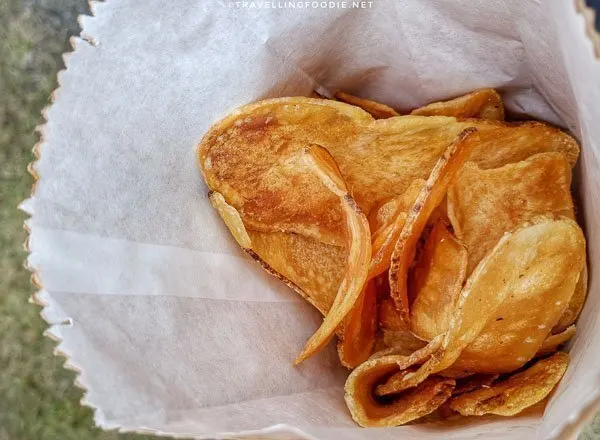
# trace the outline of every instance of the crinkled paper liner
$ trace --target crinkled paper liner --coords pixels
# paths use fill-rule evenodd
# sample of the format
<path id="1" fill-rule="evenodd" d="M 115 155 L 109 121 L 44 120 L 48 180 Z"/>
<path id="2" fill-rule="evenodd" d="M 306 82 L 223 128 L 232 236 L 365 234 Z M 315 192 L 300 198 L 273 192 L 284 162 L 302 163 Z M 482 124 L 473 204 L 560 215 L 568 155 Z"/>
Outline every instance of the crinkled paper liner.
<path id="1" fill-rule="evenodd" d="M 115 429 L 121 432 L 134 432 L 140 434 L 151 434 L 159 436 L 168 436 L 185 439 L 186 435 L 174 435 L 152 429 L 142 429 L 113 424 L 105 422 L 101 409 L 92 404 L 87 398 L 88 387 L 85 374 L 82 368 L 72 362 L 70 354 L 62 349 L 61 344 L 62 340 L 56 331 L 56 327 L 73 325 L 69 320 L 57 323 L 47 317 L 48 308 L 52 306 L 46 301 L 44 289 L 36 269 L 26 260 L 24 264 L 25 268 L 31 272 L 31 282 L 37 290 L 30 298 L 29 302 L 42 307 L 40 315 L 49 326 L 43 335 L 56 342 L 54 355 L 65 358 L 64 368 L 75 372 L 76 376 L 73 384 L 85 392 L 79 404 L 92 408 L 94 415 L 94 420 L 105 429 Z M 32 150 L 35 159 L 28 165 L 27 170 L 34 180 L 31 191 L 31 198 L 35 194 L 37 183 L 41 178 L 36 170 L 36 164 L 42 155 L 41 146 L 45 140 L 44 136 L 48 110 L 54 102 L 61 88 L 61 76 L 68 68 L 68 61 L 71 55 L 75 53 L 77 40 L 84 41 L 93 47 L 102 44 L 92 36 L 86 34 L 80 15 L 77 19 L 81 29 L 79 38 L 74 36 L 70 38 L 70 43 L 73 50 L 62 55 L 65 68 L 57 74 L 58 87 L 50 95 L 50 104 L 43 109 L 41 113 L 45 123 L 35 128 L 41 137 Z M 552 438 L 561 439 L 574 439 L 596 412 L 600 411 L 600 389 L 596 389 L 583 411 L 578 414 L 571 415 L 560 432 L 555 432 Z M 582 19 L 582 30 L 592 43 L 596 59 L 600 60 L 600 34 L 595 26 L 595 10 L 587 6 L 584 0 L 574 0 L 574 7 Z M 305 433 L 290 426 L 281 424 L 260 430 L 260 434 L 255 431 L 238 432 L 235 436 L 250 439 L 279 432 L 294 433 L 300 438 L 313 438 Z M 24 228 L 28 235 L 24 243 L 25 251 L 30 254 L 29 240 L 30 228 L 28 218 L 24 223 Z M 96 9 L 97 5 L 104 2 L 88 0 L 91 16 L 96 16 Z M 19 209 L 30 215 L 26 200 L 19 205 Z"/>

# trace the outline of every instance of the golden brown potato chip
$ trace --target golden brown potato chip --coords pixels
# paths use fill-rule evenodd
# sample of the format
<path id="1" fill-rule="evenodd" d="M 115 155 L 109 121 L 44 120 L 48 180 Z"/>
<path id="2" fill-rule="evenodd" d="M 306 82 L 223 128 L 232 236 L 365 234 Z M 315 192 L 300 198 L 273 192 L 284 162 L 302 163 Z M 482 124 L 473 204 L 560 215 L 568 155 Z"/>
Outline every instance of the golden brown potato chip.
<path id="1" fill-rule="evenodd" d="M 408 325 L 402 319 L 393 301 L 388 295 L 379 302 L 379 320 L 381 328 L 388 330 L 397 331 L 409 331 L 410 329 Z"/>
<path id="2" fill-rule="evenodd" d="M 384 104 L 374 101 L 362 98 L 346 93 L 340 91 L 335 94 L 335 98 L 340 101 L 359 107 L 370 114 L 376 119 L 384 119 L 400 115 L 392 108 Z"/>
<path id="3" fill-rule="evenodd" d="M 465 416 L 480 416 L 486 414 L 494 414 L 504 416 L 512 416 L 542 400 L 549 394 L 560 380 L 567 368 L 569 359 L 568 354 L 559 352 L 550 357 L 539 361 L 523 371 L 512 375 L 508 378 L 497 382 L 488 388 L 482 388 L 478 390 L 463 394 L 450 400 L 449 404 L 450 408 Z"/>
<path id="4" fill-rule="evenodd" d="M 520 349 L 515 353 L 505 353 L 498 339 L 502 340 L 503 328 L 498 317 L 524 324 L 516 329 L 530 329 L 529 335 L 535 342 L 540 334 L 546 335 L 552 323 L 542 323 L 543 319 L 554 320 L 561 315 L 556 311 L 564 306 L 555 300 L 575 285 L 585 257 L 585 240 L 579 226 L 572 220 L 565 218 L 555 220 L 547 218 L 538 218 L 511 233 L 506 233 L 472 273 L 461 293 L 450 328 L 443 336 L 443 344 L 431 357 L 413 373 L 402 378 L 401 383 L 388 384 L 395 379 L 393 375 L 384 385 L 390 385 L 396 392 L 415 386 L 431 374 L 446 370 L 451 366 L 455 373 L 496 372 L 507 371 L 508 366 L 514 369 L 531 358 L 527 351 L 530 344 L 525 341 L 526 336 L 520 333 L 512 349 Z M 484 347 L 492 356 L 494 365 L 487 365 L 485 356 L 473 357 L 478 365 L 472 365 L 466 362 L 457 367 L 455 363 L 462 355 L 468 346 L 472 354 L 479 354 L 478 347 Z M 515 305 L 522 307 L 522 301 L 531 301 L 544 306 L 535 308 L 536 314 L 526 313 L 531 310 L 526 305 L 526 310 L 514 310 Z M 490 334 L 488 338 L 480 339 L 476 345 L 471 345 L 482 334 Z M 491 348 L 486 345 L 492 339 L 497 340 L 496 347 Z M 413 366 L 407 363 L 400 371 Z M 511 314 L 498 315 L 501 310 Z M 485 365 L 485 370 L 476 369 Z"/>
<path id="5" fill-rule="evenodd" d="M 347 379 L 345 387 L 345 399 L 353 419 L 362 427 L 374 427 L 395 426 L 409 422 L 432 412 L 449 398 L 456 382 L 452 379 L 432 377 L 416 387 L 390 399 L 381 400 L 375 396 L 374 391 L 378 382 L 387 375 L 399 369 L 398 365 L 408 363 L 415 364 L 427 358 L 435 348 L 432 342 L 428 348 L 416 352 L 409 356 L 386 356 L 367 361 L 354 370 Z M 441 339 L 437 339 L 438 345 Z"/>
<path id="6" fill-rule="evenodd" d="M 390 294 L 405 322 L 409 323 L 409 307 L 407 291 L 407 277 L 409 268 L 414 259 L 418 242 L 431 214 L 444 198 L 448 185 L 460 169 L 472 150 L 476 140 L 469 137 L 476 131 L 473 129 L 466 129 L 459 137 L 443 154 L 429 176 L 425 186 L 417 198 L 401 231 L 397 236 L 395 232 L 389 235 L 394 244 L 389 271 Z"/>
<path id="7" fill-rule="evenodd" d="M 571 178 L 571 168 L 561 153 L 543 153 L 532 156 L 521 162 L 506 165 L 500 168 L 484 170 L 472 162 L 466 163 L 448 190 L 448 215 L 458 238 L 462 240 L 467 248 L 469 260 L 467 273 L 471 273 L 480 260 L 497 242 L 502 235 L 536 216 L 548 213 L 567 215 L 573 211 L 573 203 L 570 192 Z"/>
<path id="8" fill-rule="evenodd" d="M 542 345 L 536 353 L 534 357 L 542 357 L 550 354 L 558 350 L 559 347 L 569 341 L 576 334 L 576 328 L 573 324 L 562 332 L 557 334 L 551 334 L 544 340 Z"/>
<path id="9" fill-rule="evenodd" d="M 385 230 L 394 223 L 397 216 L 401 213 L 408 213 L 426 182 L 424 179 L 415 179 L 402 194 L 384 202 L 372 209 L 368 217 L 370 228 L 372 232 L 372 241 L 375 241 L 375 235 Z"/>
<path id="10" fill-rule="evenodd" d="M 324 244 L 312 238 L 292 233 L 276 232 L 261 232 L 248 230 L 247 233 L 250 239 L 253 258 L 268 266 L 268 271 L 279 278 L 299 293 L 320 311 L 323 315 L 327 314 L 334 300 L 345 272 L 347 262 L 346 250 L 342 247 Z"/>
<path id="11" fill-rule="evenodd" d="M 354 307 L 345 320 L 343 325 L 338 332 L 340 339 L 337 346 L 340 360 L 343 366 L 352 369 L 356 367 L 369 358 L 373 350 L 375 343 L 377 331 L 377 294 L 375 280 L 369 280 Z"/>
<path id="12" fill-rule="evenodd" d="M 298 165 L 296 169 L 298 173 L 311 173 L 317 177 L 329 191 L 339 199 L 346 219 L 346 268 L 333 301 L 322 325 L 308 342 L 296 362 L 301 362 L 324 346 L 333 335 L 345 317 L 352 309 L 361 292 L 368 273 L 370 258 L 370 236 L 367 219 L 348 194 L 335 163 L 327 151 L 318 146 L 310 146 L 298 153 L 294 153 L 294 162 Z M 219 193 L 214 192 L 210 195 L 213 203 L 240 245 L 248 252 L 263 263 L 263 267 L 273 274 L 282 274 L 271 266 L 280 264 L 279 270 L 286 273 L 285 279 L 294 270 L 301 274 L 303 270 L 310 270 L 310 264 L 314 263 L 315 255 L 309 251 L 309 257 L 295 259 L 297 264 L 289 259 L 290 247 L 281 248 L 275 247 L 293 236 L 282 237 L 273 235 L 253 237 L 261 244 L 255 251 L 252 246 L 252 241 L 239 214 L 225 200 Z M 304 293 L 321 310 L 325 310 L 321 295 L 311 295 Z M 308 273 L 305 284 L 321 284 L 316 273 Z M 298 278 L 290 277 L 289 281 L 297 288 Z M 276 246 L 272 246 L 268 239 L 276 239 Z M 261 258 L 258 252 L 271 258 Z M 329 258 L 330 263 L 336 260 Z M 260 243 L 259 239 L 266 239 Z"/>
<path id="13" fill-rule="evenodd" d="M 563 332 L 572 324 L 576 321 L 585 303 L 587 292 L 587 285 L 588 279 L 587 268 L 585 264 L 582 270 L 573 295 L 567 308 L 552 331 L 553 334 L 557 334 Z"/>
<path id="14" fill-rule="evenodd" d="M 335 162 L 329 153 L 324 148 L 314 145 L 304 150 L 304 159 L 309 168 L 314 172 L 330 191 L 339 197 L 346 219 L 346 236 L 347 268 L 332 305 L 322 324 L 306 344 L 303 350 L 297 358 L 295 364 L 300 363 L 324 347 L 353 308 L 360 295 L 367 280 L 371 258 L 370 232 L 368 222 L 365 216 L 348 193 Z"/>
<path id="15" fill-rule="evenodd" d="M 412 111 L 411 115 L 434 116 L 453 116 L 459 118 L 477 118 L 495 120 L 504 120 L 504 108 L 502 100 L 499 94 L 493 89 L 482 89 L 447 101 L 435 102 Z"/>
<path id="16" fill-rule="evenodd" d="M 430 233 L 423 250 L 409 276 L 409 284 L 410 322 L 412 332 L 420 338 L 430 340 L 446 331 L 453 316 L 455 303 L 461 291 L 466 272 L 467 262 L 467 251 L 448 230 L 446 223 L 440 219 L 435 225 Z"/>
<path id="17" fill-rule="evenodd" d="M 371 208 L 404 192 L 414 180 L 427 178 L 440 156 L 464 129 L 474 126 L 480 131 L 480 139 L 470 158 L 486 169 L 525 159 L 533 154 L 546 151 L 559 151 L 564 153 L 573 164 L 577 158 L 579 148 L 573 139 L 556 129 L 540 123 L 514 125 L 482 120 L 457 121 L 450 117 L 400 116 L 377 121 L 358 107 L 331 100 L 304 98 L 280 98 L 262 101 L 240 108 L 212 127 L 199 144 L 198 158 L 206 182 L 211 189 L 220 192 L 228 203 L 239 212 L 247 227 L 265 232 L 280 231 L 301 233 L 325 242 L 341 245 L 337 232 L 344 219 L 340 209 L 328 205 L 336 202 L 318 191 L 309 203 L 299 206 L 299 201 L 290 195 L 290 187 L 298 189 L 285 160 L 312 143 L 321 145 L 331 153 L 340 168 L 341 174 L 363 212 L 370 212 Z M 310 189 L 321 184 L 308 176 L 302 175 Z"/>
<path id="18" fill-rule="evenodd" d="M 535 154 L 546 152 L 558 152 L 563 153 L 572 168 L 575 164 L 579 155 L 579 147 L 577 143 L 572 137 L 558 129 L 540 122 L 532 121 L 513 123 L 506 123 L 498 121 L 484 120 L 466 120 L 462 122 L 471 124 L 478 129 L 480 138 L 479 144 L 468 160 L 475 162 L 483 169 L 497 168 L 510 163 L 520 162 Z"/>

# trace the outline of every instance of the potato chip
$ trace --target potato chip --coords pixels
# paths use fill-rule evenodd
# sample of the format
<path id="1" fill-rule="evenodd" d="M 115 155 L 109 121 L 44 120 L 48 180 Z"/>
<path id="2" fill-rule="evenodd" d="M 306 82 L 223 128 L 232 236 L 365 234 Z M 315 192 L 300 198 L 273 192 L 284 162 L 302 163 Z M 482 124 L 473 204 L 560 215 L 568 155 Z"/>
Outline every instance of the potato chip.
<path id="1" fill-rule="evenodd" d="M 563 332 L 572 324 L 576 321 L 585 303 L 587 292 L 587 284 L 588 280 L 587 267 L 584 265 L 572 297 L 567 308 L 552 331 L 553 334 L 557 334 Z"/>
<path id="2" fill-rule="evenodd" d="M 389 272 L 390 294 L 405 322 L 409 322 L 409 307 L 407 291 L 407 277 L 409 268 L 413 261 L 415 256 L 417 244 L 430 215 L 444 198 L 448 186 L 462 166 L 472 150 L 475 141 L 470 141 L 470 135 L 476 131 L 473 129 L 466 129 L 459 137 L 444 153 L 432 171 L 425 185 L 418 197 L 399 235 L 389 234 L 395 244 L 392 254 Z M 400 236 L 396 241 L 395 236 Z"/>
<path id="3" fill-rule="evenodd" d="M 520 352 L 507 354 L 507 359 L 502 358 L 506 351 L 502 347 L 490 348 L 486 345 L 490 339 L 501 339 L 503 335 L 498 313 L 501 309 L 516 315 L 518 319 L 510 321 L 521 322 L 522 315 L 527 314 L 523 327 L 528 329 L 530 320 L 534 323 L 530 336 L 535 337 L 550 328 L 547 323 L 541 324 L 544 317 L 551 320 L 561 315 L 556 311 L 563 306 L 550 299 L 574 286 L 585 257 L 585 240 L 581 230 L 574 220 L 564 218 L 558 219 L 538 218 L 513 232 L 505 234 L 472 273 L 461 293 L 450 328 L 443 336 L 443 345 L 431 357 L 413 373 L 392 384 L 396 392 L 415 386 L 431 374 L 446 370 L 451 366 L 455 374 L 463 375 L 467 372 L 499 372 L 516 363 L 521 365 L 529 359 L 518 359 L 525 355 Z M 472 353 L 478 354 L 478 347 L 485 347 L 492 355 L 495 365 L 485 365 L 486 357 L 475 358 L 478 368 L 483 365 L 487 368 L 482 371 L 465 362 L 459 368 L 454 364 L 468 346 Z M 536 314 L 527 313 L 530 309 L 514 311 L 513 306 L 528 298 L 537 304 L 544 303 L 543 311 L 536 308 Z M 518 334 L 523 337 L 513 347 L 528 351 L 524 335 Z M 482 333 L 491 335 L 486 339 L 481 340 L 473 347 L 469 347 Z M 383 386 L 395 380 L 393 375 Z M 413 366 L 408 363 L 402 370 Z"/>
<path id="4" fill-rule="evenodd" d="M 502 235 L 538 215 L 549 213 L 568 214 L 573 211 L 573 203 L 570 191 L 571 179 L 571 168 L 561 153 L 541 153 L 533 156 L 521 162 L 506 165 L 500 168 L 484 170 L 472 162 L 466 163 L 448 190 L 448 215 L 456 234 L 464 243 L 467 249 L 469 258 L 467 273 L 471 272 L 485 254 L 492 248 Z"/>
<path id="5" fill-rule="evenodd" d="M 495 120 L 504 120 L 504 108 L 502 100 L 499 94 L 493 89 L 482 89 L 447 101 L 435 102 L 412 111 L 410 115 L 435 116 L 453 116 L 459 118 L 477 118 Z"/>
<path id="6" fill-rule="evenodd" d="M 239 212 L 247 227 L 265 232 L 279 231 L 300 233 L 328 243 L 341 245 L 341 239 L 336 233 L 344 218 L 339 209 L 328 209 L 334 200 L 317 192 L 311 202 L 301 206 L 290 194 L 290 187 L 298 189 L 284 161 L 307 145 L 318 144 L 327 149 L 338 164 L 343 178 L 363 212 L 370 212 L 371 208 L 404 192 L 415 179 L 426 179 L 441 155 L 464 129 L 474 126 L 480 131 L 480 139 L 470 158 L 487 169 L 522 160 L 536 153 L 548 151 L 562 151 L 573 164 L 577 158 L 579 148 L 573 139 L 558 130 L 540 123 L 509 125 L 495 121 L 471 120 L 458 122 L 452 117 L 399 116 L 377 121 L 358 107 L 331 100 L 304 98 L 281 98 L 263 101 L 240 108 L 211 128 L 198 146 L 198 158 L 205 180 L 210 189 L 220 192 L 228 203 Z M 310 187 L 320 185 L 311 176 L 305 176 Z"/>
<path id="7" fill-rule="evenodd" d="M 369 358 L 373 350 L 375 343 L 378 322 L 377 317 L 377 296 L 375 280 L 370 280 L 365 287 L 354 307 L 345 320 L 343 325 L 338 333 L 340 337 L 337 347 L 340 360 L 343 366 L 352 369 L 356 367 Z"/>
<path id="8" fill-rule="evenodd" d="M 401 330 L 392 330 L 382 329 L 382 338 L 384 347 L 380 348 L 379 352 L 373 354 L 370 358 L 392 355 L 397 355 L 408 356 L 426 346 L 428 342 L 419 339 L 410 332 Z"/>
<path id="9" fill-rule="evenodd" d="M 297 364 L 303 361 L 324 347 L 334 334 L 346 316 L 350 313 L 360 296 L 367 279 L 371 257 L 370 234 L 368 222 L 365 216 L 348 193 L 335 162 L 329 153 L 321 147 L 314 145 L 304 150 L 305 154 L 304 158 L 307 164 L 332 193 L 336 194 L 340 199 L 346 217 L 347 239 L 346 251 L 348 255 L 346 271 L 332 305 L 321 326 L 309 340 L 295 362 Z"/>
<path id="10" fill-rule="evenodd" d="M 430 340 L 446 331 L 453 316 L 455 303 L 461 291 L 466 272 L 467 262 L 467 251 L 448 230 L 445 221 L 438 220 L 428 237 L 423 250 L 409 276 L 408 283 L 410 310 L 410 323 L 412 332 L 420 338 L 426 340 Z"/>
<path id="11" fill-rule="evenodd" d="M 508 123 L 488 120 L 466 120 L 462 122 L 471 124 L 478 129 L 480 138 L 479 145 L 474 150 L 469 160 L 475 162 L 483 169 L 497 168 L 507 164 L 520 162 L 535 154 L 546 152 L 558 152 L 564 155 L 572 168 L 575 164 L 579 155 L 579 147 L 577 143 L 572 137 L 558 129 L 544 123 L 532 121 Z"/>
<path id="12" fill-rule="evenodd" d="M 512 416 L 544 399 L 554 388 L 560 380 L 567 369 L 569 357 L 566 353 L 558 352 L 550 357 L 538 361 L 524 371 L 514 374 L 506 379 L 497 382 L 488 388 L 482 388 L 478 390 L 463 394 L 450 400 L 449 404 L 450 408 L 465 416 L 480 416 L 486 414 L 494 414 L 504 416 Z"/>
<path id="13" fill-rule="evenodd" d="M 407 363 L 416 364 L 430 356 L 433 349 L 437 348 L 432 343 L 425 349 L 416 352 L 409 356 L 387 356 L 367 361 L 354 370 L 347 379 L 345 386 L 345 399 L 353 419 L 362 427 L 376 427 L 395 426 L 409 422 L 432 412 L 449 398 L 455 383 L 453 379 L 433 377 L 416 387 L 390 399 L 380 400 L 373 394 L 377 384 L 383 378 L 397 370 L 399 364 Z M 438 345 L 441 339 L 437 339 Z"/>
<path id="14" fill-rule="evenodd" d="M 335 98 L 340 101 L 359 107 L 370 114 L 376 119 L 383 119 L 400 115 L 392 108 L 384 104 L 374 101 L 362 98 L 347 93 L 341 92 L 335 93 Z"/>
<path id="15" fill-rule="evenodd" d="M 372 234 L 372 241 L 375 241 L 376 234 L 380 233 L 393 224 L 397 216 L 401 213 L 408 213 L 426 182 L 424 179 L 415 179 L 402 194 L 384 202 L 372 209 L 368 216 L 369 223 Z"/>
<path id="16" fill-rule="evenodd" d="M 544 340 L 542 345 L 536 353 L 534 357 L 543 357 L 557 351 L 559 347 L 569 341 L 576 334 L 576 328 L 573 324 L 562 332 L 557 334 L 551 334 Z"/>
<path id="17" fill-rule="evenodd" d="M 296 362 L 301 362 L 324 346 L 333 335 L 346 315 L 351 311 L 363 288 L 368 273 L 370 258 L 370 235 L 366 218 L 361 212 L 347 192 L 335 163 L 327 151 L 318 146 L 309 146 L 300 153 L 294 153 L 294 161 L 298 173 L 310 172 L 317 176 L 324 186 L 339 199 L 346 218 L 347 240 L 346 252 L 347 258 L 346 269 L 342 278 L 330 309 L 322 325 L 308 342 Z M 253 256 L 264 262 L 263 266 L 271 273 L 282 273 L 273 269 L 272 264 L 276 265 L 289 276 L 292 270 L 310 270 L 310 264 L 290 264 L 288 257 L 291 247 L 281 248 L 269 246 L 268 241 L 263 241 L 257 250 L 265 256 L 273 257 L 263 260 L 257 251 L 252 249 L 252 241 L 239 214 L 225 200 L 219 193 L 213 192 L 212 197 L 213 203 L 240 245 Z M 304 292 L 320 310 L 325 309 L 320 296 L 313 296 Z M 320 284 L 316 274 L 311 272 L 305 283 Z M 299 260 L 303 263 L 314 262 L 314 254 L 310 257 Z M 288 280 L 297 288 L 298 278 Z M 279 245 L 282 241 L 282 237 L 271 236 L 268 238 L 277 238 Z M 258 237 L 254 236 L 259 245 Z M 284 271 L 283 265 L 287 265 Z"/>
<path id="18" fill-rule="evenodd" d="M 322 243 L 314 239 L 297 234 L 280 232 L 261 232 L 249 230 L 246 232 L 251 240 L 252 257 L 264 265 L 267 271 L 279 278 L 303 296 L 324 315 L 328 313 L 337 293 L 346 269 L 347 261 L 346 250 L 342 247 Z"/>
<path id="19" fill-rule="evenodd" d="M 549 333 L 564 311 L 572 294 L 585 257 L 585 242 L 582 235 L 578 240 L 581 248 L 571 247 L 573 262 L 563 268 L 563 282 L 551 285 L 546 283 L 545 274 L 531 280 L 532 284 L 529 288 L 512 292 L 497 309 L 493 318 L 473 341 L 463 351 L 458 359 L 449 370 L 462 374 L 466 372 L 493 373 L 506 373 L 519 368 L 535 356 Z M 569 245 L 565 243 L 564 252 L 569 252 Z M 561 268 L 552 268 L 557 271 Z"/>

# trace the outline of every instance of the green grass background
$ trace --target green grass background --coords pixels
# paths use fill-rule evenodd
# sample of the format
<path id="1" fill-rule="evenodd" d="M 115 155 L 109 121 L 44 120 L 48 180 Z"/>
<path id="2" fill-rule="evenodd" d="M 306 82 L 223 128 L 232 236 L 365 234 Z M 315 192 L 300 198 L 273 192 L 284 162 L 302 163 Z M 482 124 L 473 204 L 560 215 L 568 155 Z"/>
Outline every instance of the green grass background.
<path id="1" fill-rule="evenodd" d="M 40 111 L 49 103 L 49 96 L 56 87 L 56 74 L 63 66 L 61 54 L 71 50 L 68 40 L 69 36 L 78 34 L 77 15 L 88 12 L 87 2 L 80 0 L 0 0 L 0 440 L 32 440 L 143 439 L 149 437 L 105 432 L 93 427 L 91 410 L 78 404 L 83 393 L 73 385 L 74 374 L 62 368 L 64 359 L 53 356 L 54 343 L 41 335 L 46 326 L 39 315 L 40 308 L 27 303 L 33 289 L 23 263 L 26 256 L 22 246 L 26 236 L 22 226 L 25 215 L 16 209 L 17 205 L 29 195 L 33 179 L 26 173 L 26 166 L 32 160 L 31 149 L 38 139 L 35 127 L 42 122 Z M 600 417 L 580 436 L 580 440 L 600 439 Z"/>

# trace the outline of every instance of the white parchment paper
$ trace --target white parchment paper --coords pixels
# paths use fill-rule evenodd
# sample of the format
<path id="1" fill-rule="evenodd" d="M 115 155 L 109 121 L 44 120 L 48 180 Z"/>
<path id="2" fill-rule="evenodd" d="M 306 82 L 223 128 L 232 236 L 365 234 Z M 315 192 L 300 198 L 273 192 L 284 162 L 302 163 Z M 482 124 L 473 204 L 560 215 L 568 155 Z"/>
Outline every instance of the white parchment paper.
<path id="1" fill-rule="evenodd" d="M 187 0 L 112 0 L 93 5 L 94 17 L 83 17 L 83 39 L 74 39 L 75 52 L 69 56 L 43 134 L 40 159 L 34 166 L 39 178 L 35 194 L 22 206 L 30 215 L 30 264 L 43 288 L 35 297 L 46 306 L 43 313 L 51 325 L 49 333 L 60 341 L 58 349 L 79 372 L 78 382 L 87 389 L 85 403 L 95 408 L 96 422 L 102 427 L 204 437 L 243 435 L 268 438 L 373 439 L 523 439 L 555 437 L 596 398 L 600 383 L 600 285 L 600 65 L 584 32 L 584 20 L 570 1 L 473 0 L 466 2 L 438 0 L 374 0 L 371 8 L 234 8 L 228 2 Z M 454 426 L 414 425 L 390 429 L 365 430 L 354 425 L 343 402 L 344 373 L 332 348 L 296 369 L 290 363 L 320 322 L 317 312 L 243 256 L 211 208 L 195 160 L 195 146 L 210 125 L 236 107 L 266 97 L 307 94 L 316 87 L 324 93 L 341 89 L 406 109 L 482 87 L 498 87 L 511 110 L 556 123 L 572 130 L 584 147 L 575 176 L 589 245 L 590 293 L 571 352 L 571 366 L 542 417 L 533 411 L 516 418 L 476 419 Z"/>

